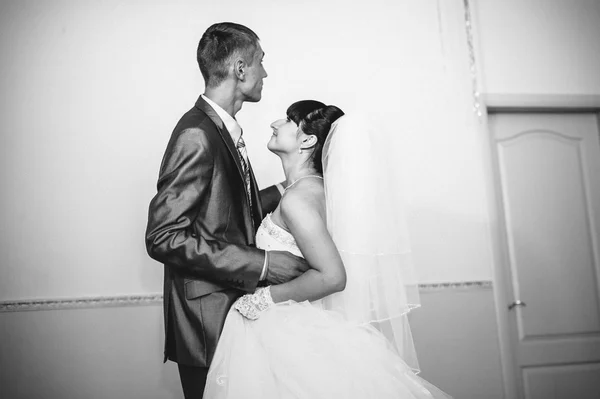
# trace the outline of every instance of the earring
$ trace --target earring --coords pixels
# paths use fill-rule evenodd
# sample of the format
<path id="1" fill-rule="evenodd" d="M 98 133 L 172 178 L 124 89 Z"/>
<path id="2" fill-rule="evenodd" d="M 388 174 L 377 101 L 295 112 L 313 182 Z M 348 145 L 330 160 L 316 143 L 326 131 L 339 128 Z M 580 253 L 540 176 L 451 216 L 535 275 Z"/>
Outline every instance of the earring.
<path id="1" fill-rule="evenodd" d="M 302 154 L 302 148 L 299 148 L 298 153 L 301 154 Z"/>

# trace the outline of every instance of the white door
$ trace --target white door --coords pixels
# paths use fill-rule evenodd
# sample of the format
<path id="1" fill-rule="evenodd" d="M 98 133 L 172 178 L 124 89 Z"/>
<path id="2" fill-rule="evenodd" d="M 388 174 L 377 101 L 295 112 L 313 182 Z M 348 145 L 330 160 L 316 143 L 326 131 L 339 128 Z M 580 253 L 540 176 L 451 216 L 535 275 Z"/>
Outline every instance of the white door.
<path id="1" fill-rule="evenodd" d="M 505 255 L 501 273 L 503 277 L 497 289 L 505 290 L 504 295 L 509 300 L 499 308 L 505 312 L 508 332 L 518 394 L 522 399 L 600 399 L 600 138 L 598 113 L 551 113 L 499 113 L 490 115 L 489 121 L 494 155 L 497 198 L 499 203 L 501 239 Z"/>

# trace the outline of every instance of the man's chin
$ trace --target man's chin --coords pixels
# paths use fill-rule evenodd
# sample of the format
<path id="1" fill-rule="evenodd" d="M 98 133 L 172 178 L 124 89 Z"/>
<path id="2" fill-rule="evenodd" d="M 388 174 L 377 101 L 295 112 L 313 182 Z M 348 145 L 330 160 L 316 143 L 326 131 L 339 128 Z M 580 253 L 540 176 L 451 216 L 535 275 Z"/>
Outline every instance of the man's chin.
<path id="1" fill-rule="evenodd" d="M 262 93 L 257 93 L 259 94 L 245 94 L 244 102 L 249 102 L 253 103 L 258 102 L 260 101 L 262 97 Z"/>

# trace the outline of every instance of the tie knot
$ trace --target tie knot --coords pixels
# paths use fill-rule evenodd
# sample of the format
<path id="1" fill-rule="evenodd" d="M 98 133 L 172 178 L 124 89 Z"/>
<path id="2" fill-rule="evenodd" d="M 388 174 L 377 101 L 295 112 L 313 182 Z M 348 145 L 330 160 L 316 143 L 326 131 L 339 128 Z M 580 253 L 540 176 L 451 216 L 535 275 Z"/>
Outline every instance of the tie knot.
<path id="1" fill-rule="evenodd" d="M 245 147 L 245 143 L 242 137 L 243 136 L 240 136 L 237 143 L 237 148 L 243 148 Z"/>

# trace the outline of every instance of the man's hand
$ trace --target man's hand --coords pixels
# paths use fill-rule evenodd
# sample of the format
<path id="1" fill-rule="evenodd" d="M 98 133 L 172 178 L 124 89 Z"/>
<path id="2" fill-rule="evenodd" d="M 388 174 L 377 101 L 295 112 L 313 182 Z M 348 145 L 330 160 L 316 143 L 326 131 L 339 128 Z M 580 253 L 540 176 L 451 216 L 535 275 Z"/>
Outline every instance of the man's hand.
<path id="1" fill-rule="evenodd" d="M 299 276 L 308 270 L 309 266 L 305 259 L 294 255 L 286 251 L 269 251 L 269 258 L 268 269 L 266 279 L 270 284 L 279 284 L 287 282 Z"/>

